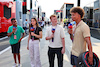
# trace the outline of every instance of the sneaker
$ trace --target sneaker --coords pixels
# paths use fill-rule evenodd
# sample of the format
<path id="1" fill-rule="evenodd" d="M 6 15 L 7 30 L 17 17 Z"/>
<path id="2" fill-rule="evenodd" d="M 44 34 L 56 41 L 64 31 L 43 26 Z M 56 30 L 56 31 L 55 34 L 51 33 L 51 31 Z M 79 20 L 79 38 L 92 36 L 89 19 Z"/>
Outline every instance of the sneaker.
<path id="1" fill-rule="evenodd" d="M 22 67 L 22 65 L 20 64 L 18 64 L 18 67 Z"/>
<path id="2" fill-rule="evenodd" d="M 12 67 L 17 67 L 17 66 L 16 62 Z"/>

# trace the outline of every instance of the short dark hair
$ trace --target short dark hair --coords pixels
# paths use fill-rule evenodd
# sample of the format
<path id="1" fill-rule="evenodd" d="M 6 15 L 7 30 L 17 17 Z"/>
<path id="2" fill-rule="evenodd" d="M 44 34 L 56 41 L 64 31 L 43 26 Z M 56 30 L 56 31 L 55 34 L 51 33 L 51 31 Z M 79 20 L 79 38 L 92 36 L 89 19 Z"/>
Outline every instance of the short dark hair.
<path id="1" fill-rule="evenodd" d="M 85 13 L 84 11 L 85 10 L 80 7 L 73 7 L 72 9 L 71 7 L 70 13 L 77 13 L 81 16 L 81 20 L 83 18 Z"/>
<path id="2" fill-rule="evenodd" d="M 17 19 L 13 18 L 12 17 L 11 22 L 14 20 L 15 20 Z"/>

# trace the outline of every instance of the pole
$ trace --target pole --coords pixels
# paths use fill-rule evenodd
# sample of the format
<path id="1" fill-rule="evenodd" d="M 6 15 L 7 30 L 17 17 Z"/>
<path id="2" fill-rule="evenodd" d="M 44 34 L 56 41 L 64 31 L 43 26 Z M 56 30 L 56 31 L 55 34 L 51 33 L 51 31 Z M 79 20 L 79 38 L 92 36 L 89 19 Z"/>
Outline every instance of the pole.
<path id="1" fill-rule="evenodd" d="M 78 0 L 77 6 L 80 6 L 80 0 Z"/>
<path id="2" fill-rule="evenodd" d="M 22 6 L 23 12 L 23 16 L 22 27 L 24 24 L 24 22 L 26 19 L 27 8 L 25 7 L 27 7 L 27 3 L 26 0 L 23 0 Z"/>
<path id="3" fill-rule="evenodd" d="M 32 0 L 30 0 L 30 22 L 32 17 L 33 17 L 32 6 Z"/>

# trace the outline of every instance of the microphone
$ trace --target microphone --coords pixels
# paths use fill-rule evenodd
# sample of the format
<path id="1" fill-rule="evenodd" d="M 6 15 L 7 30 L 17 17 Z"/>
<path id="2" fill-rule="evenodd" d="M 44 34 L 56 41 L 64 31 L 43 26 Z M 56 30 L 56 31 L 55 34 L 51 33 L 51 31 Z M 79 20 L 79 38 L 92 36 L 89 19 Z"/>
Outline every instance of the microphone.
<path id="1" fill-rule="evenodd" d="M 35 28 L 31 27 L 30 30 L 31 32 L 35 32 Z M 32 42 L 34 40 L 34 36 L 32 36 Z"/>
<path id="2" fill-rule="evenodd" d="M 52 33 L 54 34 L 55 33 L 55 29 L 53 27 L 52 29 Z M 52 42 L 54 42 L 54 36 L 52 39 Z"/>

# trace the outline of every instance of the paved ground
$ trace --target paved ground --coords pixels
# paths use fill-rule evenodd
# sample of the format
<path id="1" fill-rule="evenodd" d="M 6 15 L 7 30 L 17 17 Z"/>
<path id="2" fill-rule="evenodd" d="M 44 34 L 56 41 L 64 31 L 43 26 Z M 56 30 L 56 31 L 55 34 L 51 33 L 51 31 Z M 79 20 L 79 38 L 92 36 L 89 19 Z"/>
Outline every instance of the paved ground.
<path id="1" fill-rule="evenodd" d="M 90 28 L 91 32 L 90 30 L 91 33 L 91 36 L 100 40 L 100 29 L 91 27 Z"/>
<path id="2" fill-rule="evenodd" d="M 42 67 L 49 67 L 48 61 L 48 57 L 47 54 L 49 41 L 46 41 L 45 38 L 45 32 L 47 27 L 46 26 L 43 30 L 43 37 L 40 41 L 40 55 Z M 22 67 L 31 67 L 30 64 L 29 51 L 28 53 L 27 46 L 27 42 L 28 36 L 24 38 L 21 43 L 21 61 Z M 68 35 L 67 30 L 65 30 L 65 36 L 66 34 L 65 41 L 66 51 L 64 55 L 64 66 L 62 67 L 72 67 L 70 64 L 70 53 L 72 45 L 72 43 L 69 37 L 69 33 Z M 14 64 L 13 59 L 13 57 L 11 53 L 11 49 L 8 50 L 0 55 L 0 67 L 10 67 Z M 93 49 L 93 50 L 99 57 L 100 59 L 100 40 L 93 38 L 91 38 Z M 57 60 L 55 57 L 55 67 L 59 67 L 57 65 Z"/>
<path id="3" fill-rule="evenodd" d="M 0 38 L 0 52 L 10 46 L 9 41 L 10 37 L 9 39 L 8 36 L 4 36 L 6 37 Z M 27 35 L 29 34 L 25 34 L 25 38 Z M 27 31 L 28 33 L 28 30 Z"/>

